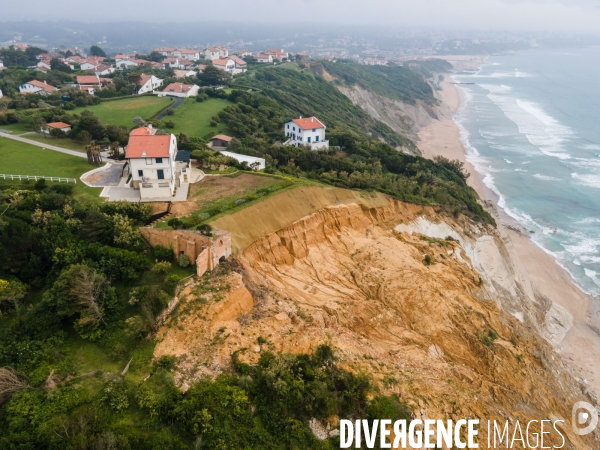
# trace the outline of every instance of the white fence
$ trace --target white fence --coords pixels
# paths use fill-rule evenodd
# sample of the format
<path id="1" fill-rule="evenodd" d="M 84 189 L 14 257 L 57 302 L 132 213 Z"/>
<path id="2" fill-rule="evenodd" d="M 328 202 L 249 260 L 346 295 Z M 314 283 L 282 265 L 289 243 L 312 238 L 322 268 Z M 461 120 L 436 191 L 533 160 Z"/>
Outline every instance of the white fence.
<path id="1" fill-rule="evenodd" d="M 18 175 L 6 174 L 0 174 L 0 179 L 21 180 L 33 180 L 37 181 L 39 179 L 44 179 L 48 181 L 53 181 L 70 183 L 71 182 L 76 183 L 76 179 L 72 178 L 53 177 L 43 176 Z"/>

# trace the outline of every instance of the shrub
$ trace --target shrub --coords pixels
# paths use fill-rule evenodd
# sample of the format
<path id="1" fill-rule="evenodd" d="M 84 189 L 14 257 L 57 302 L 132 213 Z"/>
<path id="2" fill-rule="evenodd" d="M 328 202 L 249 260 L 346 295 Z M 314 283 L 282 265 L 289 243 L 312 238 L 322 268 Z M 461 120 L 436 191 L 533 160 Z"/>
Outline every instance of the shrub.
<path id="1" fill-rule="evenodd" d="M 175 274 L 170 274 L 172 275 L 167 276 L 165 280 L 165 283 L 170 287 L 175 287 L 179 282 L 181 278 L 179 275 Z"/>
<path id="2" fill-rule="evenodd" d="M 66 195 L 71 195 L 72 193 L 73 187 L 72 185 L 64 184 L 55 184 L 51 186 L 50 185 L 50 190 L 59 194 Z"/>
<path id="3" fill-rule="evenodd" d="M 38 190 L 42 190 L 46 188 L 46 181 L 44 178 L 40 178 L 42 179 L 37 180 L 34 186 L 35 189 Z"/>
<path id="4" fill-rule="evenodd" d="M 430 255 L 426 254 L 425 253 L 424 260 L 425 265 L 431 265 L 432 263 L 432 259 Z"/>
<path id="5" fill-rule="evenodd" d="M 206 236 L 212 236 L 212 227 L 208 224 L 202 224 L 198 226 L 197 226 L 196 230 L 200 231 L 201 233 L 202 234 Z"/>
<path id="6" fill-rule="evenodd" d="M 165 112 L 165 113 L 167 113 L 165 114 L 170 116 L 174 114 L 174 112 L 175 112 L 173 108 L 167 108 Z"/>
<path id="7" fill-rule="evenodd" d="M 190 264 L 190 260 L 188 256 L 184 254 L 183 254 L 181 255 L 180 256 L 178 262 L 180 266 L 180 267 L 184 268 L 189 266 Z"/>
<path id="8" fill-rule="evenodd" d="M 167 221 L 167 224 L 171 227 L 176 230 L 182 228 L 183 224 L 184 224 L 182 220 L 178 218 L 172 218 Z"/>
<path id="9" fill-rule="evenodd" d="M 159 262 L 158 262 L 153 266 L 151 270 L 153 273 L 160 274 L 167 274 L 171 267 L 171 263 L 168 261 L 161 261 Z"/>
<path id="10" fill-rule="evenodd" d="M 169 249 L 159 245 L 158 245 L 153 248 L 155 258 L 159 261 L 172 261 L 174 258 L 174 253 L 172 249 Z"/>
<path id="11" fill-rule="evenodd" d="M 175 123 L 173 121 L 169 120 L 164 123 L 165 127 L 171 129 L 175 127 Z"/>

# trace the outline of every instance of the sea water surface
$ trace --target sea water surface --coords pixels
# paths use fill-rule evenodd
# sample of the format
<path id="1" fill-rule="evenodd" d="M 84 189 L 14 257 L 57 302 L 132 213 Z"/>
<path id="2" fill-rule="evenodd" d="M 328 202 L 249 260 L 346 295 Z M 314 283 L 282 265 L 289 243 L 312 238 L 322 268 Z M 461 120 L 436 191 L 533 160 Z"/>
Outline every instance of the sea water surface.
<path id="1" fill-rule="evenodd" d="M 454 81 L 461 83 L 463 104 L 455 118 L 468 154 L 467 158 L 483 177 L 485 185 L 497 194 L 499 206 L 530 231 L 533 241 L 556 258 L 557 262 L 567 270 L 582 289 L 593 295 L 600 295 L 600 85 L 598 73 L 600 68 L 600 48 L 560 50 L 538 49 L 510 55 L 489 57 L 477 72 L 453 75 Z"/>

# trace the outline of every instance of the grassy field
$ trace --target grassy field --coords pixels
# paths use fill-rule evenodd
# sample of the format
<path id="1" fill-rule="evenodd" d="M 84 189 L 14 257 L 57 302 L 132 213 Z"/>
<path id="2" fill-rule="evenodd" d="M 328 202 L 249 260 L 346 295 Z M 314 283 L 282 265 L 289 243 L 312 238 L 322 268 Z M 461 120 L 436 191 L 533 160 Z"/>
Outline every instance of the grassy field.
<path id="1" fill-rule="evenodd" d="M 21 137 L 28 139 L 33 140 L 38 142 L 63 148 L 76 151 L 85 152 L 83 146 L 72 140 L 68 138 L 59 138 L 61 139 L 53 138 L 48 138 L 43 136 L 43 135 L 31 133 L 32 134 L 27 134 Z"/>
<path id="2" fill-rule="evenodd" d="M 144 96 L 142 97 L 105 102 L 96 105 L 81 108 L 77 108 L 71 112 L 79 114 L 84 110 L 92 111 L 103 123 L 121 125 L 131 128 L 135 126 L 133 118 L 138 116 L 147 119 L 172 102 L 171 98 Z"/>
<path id="3" fill-rule="evenodd" d="M 13 135 L 14 134 L 21 134 L 30 131 L 32 131 L 25 126 L 25 125 L 17 123 L 13 123 L 15 124 L 1 125 L 0 126 L 0 130 L 11 131 Z"/>
<path id="4" fill-rule="evenodd" d="M 79 180 L 80 175 L 95 168 L 88 163 L 87 159 L 73 156 L 49 150 L 44 150 L 38 147 L 16 141 L 0 136 L 0 172 L 5 174 L 24 175 L 34 175 L 73 178 L 78 179 L 72 194 L 84 201 L 100 202 L 101 200 L 98 196 L 102 189 L 88 187 Z M 16 183 L 1 180 L 3 185 Z"/>
<path id="5" fill-rule="evenodd" d="M 224 124 L 220 123 L 215 127 L 210 126 L 211 117 L 216 115 L 223 109 L 231 104 L 228 100 L 211 98 L 201 102 L 196 102 L 194 98 L 187 98 L 183 104 L 176 109 L 173 115 L 165 117 L 162 122 L 169 120 L 174 121 L 175 127 L 166 131 L 176 134 L 183 133 L 192 137 L 203 137 L 208 134 L 212 135 L 229 133 L 228 127 Z"/>

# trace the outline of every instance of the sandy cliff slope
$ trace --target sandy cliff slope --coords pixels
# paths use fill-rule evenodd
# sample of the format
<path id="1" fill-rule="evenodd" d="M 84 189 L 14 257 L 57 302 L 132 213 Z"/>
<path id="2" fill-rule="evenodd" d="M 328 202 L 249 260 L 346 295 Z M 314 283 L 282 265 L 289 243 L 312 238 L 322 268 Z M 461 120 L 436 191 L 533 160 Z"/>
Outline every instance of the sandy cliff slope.
<path id="1" fill-rule="evenodd" d="M 570 328 L 569 315 L 520 279 L 495 230 L 436 213 L 433 209 L 391 200 L 384 206 L 342 202 L 318 210 L 244 245 L 230 272 L 212 276 L 220 289 L 206 292 L 207 284 L 189 287 L 181 294 L 184 313 L 170 319 L 160 332 L 156 355 L 175 354 L 181 357 L 179 382 L 183 384 L 203 374 L 215 375 L 229 366 L 231 352 L 241 349 L 242 359 L 255 363 L 262 351 L 308 352 L 325 342 L 335 347 L 341 363 L 352 370 L 370 373 L 386 393 L 395 393 L 414 410 L 416 416 L 437 419 L 475 417 L 487 420 L 566 420 L 561 430 L 568 438 L 567 448 L 599 448 L 598 436 L 576 437 L 570 429 L 570 411 L 575 400 L 591 400 L 581 385 L 576 383 L 550 345 Z M 562 443 L 555 433 L 553 443 L 558 446 Z M 487 440 L 486 429 L 482 429 L 480 438 Z"/>

